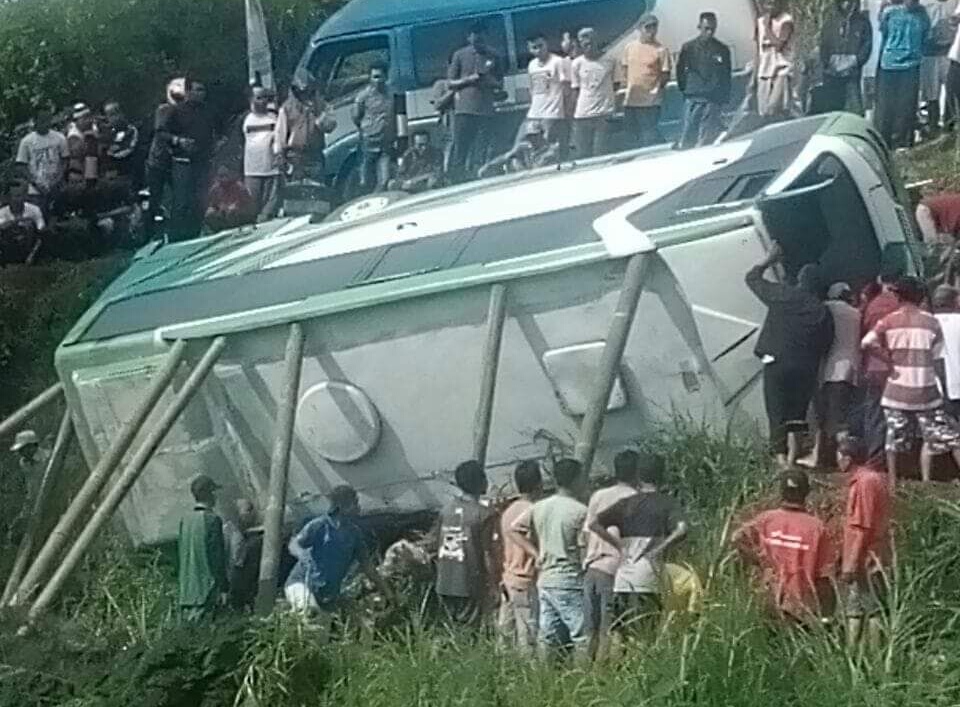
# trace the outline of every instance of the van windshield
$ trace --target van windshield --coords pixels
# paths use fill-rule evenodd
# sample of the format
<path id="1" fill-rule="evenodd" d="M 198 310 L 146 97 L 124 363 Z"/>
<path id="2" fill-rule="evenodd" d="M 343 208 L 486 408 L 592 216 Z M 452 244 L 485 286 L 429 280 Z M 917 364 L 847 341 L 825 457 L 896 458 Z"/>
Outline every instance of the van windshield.
<path id="1" fill-rule="evenodd" d="M 471 26 L 479 22 L 484 26 L 486 44 L 505 62 L 508 57 L 505 20 L 503 15 L 484 16 L 463 18 L 445 22 L 415 26 L 412 30 L 412 38 L 415 74 L 418 86 L 422 88 L 433 86 L 436 81 L 446 78 L 448 65 L 454 52 L 466 45 L 466 37 Z"/>
<path id="2" fill-rule="evenodd" d="M 350 99 L 368 82 L 370 68 L 377 64 L 390 65 L 390 54 L 387 36 L 378 34 L 333 42 L 319 46 L 311 58 L 309 68 L 311 74 L 321 88 L 325 99 L 334 104 L 342 103 Z"/>

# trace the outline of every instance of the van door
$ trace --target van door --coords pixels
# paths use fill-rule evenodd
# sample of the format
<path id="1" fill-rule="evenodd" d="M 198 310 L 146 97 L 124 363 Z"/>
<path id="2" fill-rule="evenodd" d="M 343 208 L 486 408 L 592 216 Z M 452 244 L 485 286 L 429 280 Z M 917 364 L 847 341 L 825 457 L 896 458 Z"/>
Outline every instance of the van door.
<path id="1" fill-rule="evenodd" d="M 328 109 L 337 122 L 337 127 L 327 138 L 327 169 L 337 173 L 356 145 L 357 135 L 351 116 L 351 110 L 356 96 L 368 81 L 370 68 L 377 64 L 390 65 L 392 56 L 390 34 L 383 32 L 353 36 L 324 43 L 317 47 L 310 60 L 309 70 L 328 104 Z M 391 82 L 394 73 L 391 69 Z"/>

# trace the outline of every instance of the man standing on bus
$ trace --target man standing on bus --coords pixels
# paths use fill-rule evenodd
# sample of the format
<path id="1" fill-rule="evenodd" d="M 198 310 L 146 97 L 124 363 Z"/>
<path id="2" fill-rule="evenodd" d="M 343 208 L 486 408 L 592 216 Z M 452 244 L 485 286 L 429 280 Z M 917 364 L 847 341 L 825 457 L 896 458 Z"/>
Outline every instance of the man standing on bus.
<path id="1" fill-rule="evenodd" d="M 614 61 L 603 56 L 597 43 L 595 29 L 583 28 L 578 33 L 577 38 L 582 54 L 572 61 L 571 86 L 577 96 L 574 117 L 574 143 L 577 158 L 589 158 L 607 153 L 608 122 L 615 109 Z"/>
<path id="2" fill-rule="evenodd" d="M 449 167 L 451 182 L 461 181 L 467 174 L 475 174 L 478 167 L 484 163 L 486 155 L 482 153 L 491 139 L 495 97 L 502 87 L 502 74 L 501 61 L 494 51 L 486 45 L 484 24 L 478 22 L 471 27 L 467 37 L 468 45 L 455 52 L 448 67 L 448 88 L 455 93 L 453 131 L 453 147 Z M 468 162 L 472 168 L 467 170 Z"/>
<path id="3" fill-rule="evenodd" d="M 663 97 L 672 72 L 673 64 L 670 51 L 657 40 L 659 21 L 653 14 L 646 14 L 640 19 L 638 36 L 625 47 L 621 67 L 626 85 L 624 109 L 627 128 L 637 147 L 645 147 L 662 142 L 658 127 Z"/>
<path id="4" fill-rule="evenodd" d="M 565 119 L 564 109 L 570 89 L 570 75 L 565 61 L 549 50 L 546 38 L 542 33 L 537 33 L 528 40 L 528 49 L 533 58 L 529 61 L 528 70 L 530 81 L 531 102 L 528 112 L 528 124 L 535 122 L 544 128 L 547 140 L 550 144 L 559 146 L 561 156 L 565 154 L 569 138 L 569 124 Z"/>
<path id="5" fill-rule="evenodd" d="M 716 39 L 717 17 L 713 12 L 705 12 L 700 15 L 698 28 L 699 35 L 683 45 L 677 63 L 677 84 L 685 99 L 683 125 L 678 147 L 684 149 L 711 144 L 715 141 L 722 130 L 722 107 L 729 101 L 731 92 L 731 52 L 728 46 Z"/>

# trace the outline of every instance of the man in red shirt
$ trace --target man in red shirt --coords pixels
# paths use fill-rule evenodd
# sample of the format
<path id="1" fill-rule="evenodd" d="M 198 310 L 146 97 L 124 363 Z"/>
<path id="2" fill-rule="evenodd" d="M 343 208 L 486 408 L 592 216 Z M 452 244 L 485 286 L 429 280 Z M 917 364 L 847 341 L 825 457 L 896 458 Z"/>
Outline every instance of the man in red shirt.
<path id="1" fill-rule="evenodd" d="M 848 641 L 852 647 L 861 640 L 866 619 L 869 644 L 879 647 L 881 626 L 878 615 L 880 610 L 880 596 L 883 590 L 884 568 L 888 563 L 890 554 L 889 539 L 891 496 L 887 479 L 882 469 L 867 464 L 866 448 L 861 439 L 847 436 L 839 442 L 837 458 L 839 469 L 849 474 L 846 509 L 844 521 L 841 577 L 846 590 L 846 613 L 848 620 Z"/>
<path id="2" fill-rule="evenodd" d="M 889 365 L 886 360 L 866 350 L 861 363 L 861 386 L 863 390 L 862 417 L 862 437 L 867 445 L 870 459 L 882 459 L 884 455 L 886 431 L 886 425 L 881 401 L 889 369 Z M 897 310 L 900 305 L 898 299 L 893 291 L 897 276 L 892 273 L 885 273 L 880 276 L 880 292 L 862 306 L 861 329 L 861 338 L 867 335 L 883 318 Z"/>
<path id="3" fill-rule="evenodd" d="M 209 192 L 205 223 L 210 232 L 214 233 L 254 223 L 257 216 L 257 203 L 240 178 L 238 173 L 225 164 L 218 169 L 216 178 Z"/>
<path id="4" fill-rule="evenodd" d="M 805 624 L 827 613 L 833 604 L 833 590 L 831 580 L 834 574 L 836 555 L 824 524 L 806 509 L 806 499 L 810 491 L 809 478 L 802 469 L 789 469 L 781 477 L 781 506 L 777 509 L 766 511 L 747 523 L 734 534 L 732 542 L 746 560 L 761 567 L 774 607 L 782 617 Z"/>

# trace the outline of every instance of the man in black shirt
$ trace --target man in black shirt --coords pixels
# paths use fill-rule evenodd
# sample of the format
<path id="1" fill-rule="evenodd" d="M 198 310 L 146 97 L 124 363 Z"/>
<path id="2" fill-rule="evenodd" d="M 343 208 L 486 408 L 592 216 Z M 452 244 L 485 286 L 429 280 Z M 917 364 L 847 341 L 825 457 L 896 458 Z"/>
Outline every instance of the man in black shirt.
<path id="1" fill-rule="evenodd" d="M 486 160 L 492 137 L 491 125 L 494 115 L 494 105 L 497 94 L 502 88 L 502 68 L 500 59 L 486 43 L 484 26 L 478 22 L 471 27 L 467 39 L 469 44 L 454 53 L 449 64 L 447 77 L 448 87 L 454 94 L 453 148 L 449 166 L 449 179 L 455 183 L 476 171 Z"/>
<path id="2" fill-rule="evenodd" d="M 705 12 L 700 15 L 699 36 L 683 45 L 677 63 L 677 84 L 686 99 L 681 136 L 678 145 L 681 150 L 713 143 L 722 131 L 721 118 L 722 108 L 730 100 L 731 86 L 731 53 L 729 47 L 715 38 L 717 18 L 714 12 Z"/>
<path id="3" fill-rule="evenodd" d="M 834 331 L 832 316 L 818 296 L 820 285 L 818 268 L 809 263 L 800 269 L 795 286 L 763 279 L 765 271 L 779 261 L 784 253 L 776 242 L 766 259 L 748 272 L 745 279 L 748 287 L 767 307 L 767 314 L 756 344 L 755 354 L 764 361 L 764 396 L 769 424 L 772 450 L 781 465 L 790 466 L 796 461 L 799 445 L 795 434 L 806 430 L 807 410 L 817 385 L 820 363 L 832 344 Z"/>
<path id="4" fill-rule="evenodd" d="M 197 80 L 186 79 L 186 100 L 165 113 L 157 130 L 162 139 L 169 145 L 172 158 L 172 174 L 173 194 L 170 235 L 171 240 L 188 240 L 198 236 L 203 224 L 210 178 L 210 163 L 216 148 L 216 122 L 212 111 L 206 104 L 206 86 Z"/>
<path id="5" fill-rule="evenodd" d="M 436 591 L 449 618 L 456 623 L 470 625 L 479 624 L 487 607 L 487 600 L 498 583 L 493 548 L 496 514 L 493 509 L 481 502 L 481 498 L 487 491 L 487 479 L 483 467 L 476 461 L 469 461 L 459 465 L 455 471 L 455 480 L 459 491 L 458 495 L 447 503 L 441 512 L 437 564 Z"/>

